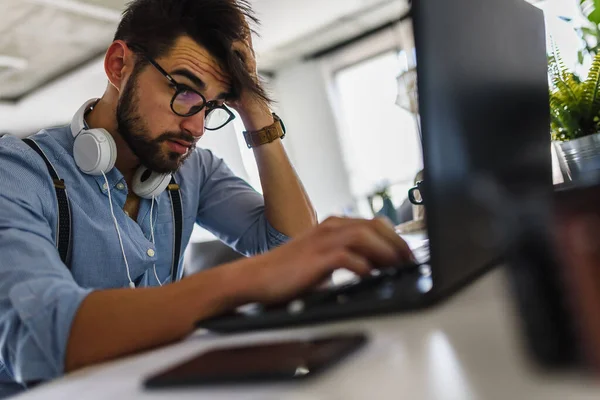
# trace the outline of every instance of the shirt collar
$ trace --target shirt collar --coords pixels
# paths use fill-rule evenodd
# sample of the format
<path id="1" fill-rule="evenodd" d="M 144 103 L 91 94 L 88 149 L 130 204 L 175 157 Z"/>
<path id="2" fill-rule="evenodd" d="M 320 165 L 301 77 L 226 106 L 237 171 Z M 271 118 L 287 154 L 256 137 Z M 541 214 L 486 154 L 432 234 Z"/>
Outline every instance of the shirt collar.
<path id="1" fill-rule="evenodd" d="M 101 192 L 107 196 L 108 196 L 108 188 L 112 191 L 117 190 L 123 192 L 126 196 L 128 192 L 127 184 L 121 172 L 115 167 L 105 175 L 108 181 L 108 187 L 106 185 L 106 181 L 102 175 L 98 176 L 94 176 L 94 180 L 95 179 Z M 168 190 L 166 190 L 155 198 L 156 205 L 159 205 L 164 192 Z"/>
<path id="2" fill-rule="evenodd" d="M 100 189 L 106 196 L 109 188 L 112 192 L 116 188 L 119 190 L 123 190 L 126 194 L 127 190 L 127 186 L 124 177 L 119 170 L 114 166 L 113 169 L 106 174 L 106 178 L 108 181 L 108 186 L 106 186 L 106 181 L 102 175 L 94 176 L 94 178 Z M 117 187 L 120 183 L 124 187 Z"/>

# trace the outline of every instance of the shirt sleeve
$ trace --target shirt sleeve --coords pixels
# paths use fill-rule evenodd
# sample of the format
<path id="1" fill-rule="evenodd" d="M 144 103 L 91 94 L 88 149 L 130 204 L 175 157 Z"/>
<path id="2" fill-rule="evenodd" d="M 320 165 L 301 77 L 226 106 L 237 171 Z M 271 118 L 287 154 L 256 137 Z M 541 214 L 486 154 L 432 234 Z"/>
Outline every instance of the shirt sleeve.
<path id="1" fill-rule="evenodd" d="M 196 223 L 210 231 L 239 252 L 248 256 L 263 253 L 288 241 L 288 237 L 271 226 L 265 215 L 264 197 L 252 188 L 248 183 L 234 174 L 222 159 L 218 158 L 210 150 L 202 150 L 201 157 L 205 178 L 201 183 L 198 213 Z"/>
<path id="2" fill-rule="evenodd" d="M 7 373 L 20 383 L 51 379 L 63 373 L 66 348 L 72 321 L 80 304 L 90 291 L 79 287 L 62 261 L 55 246 L 54 228 L 56 221 L 56 202 L 51 181 L 45 166 L 37 154 L 14 143 L 2 143 L 7 139 L 1 139 L 0 145 L 0 262 L 0 357 Z"/>

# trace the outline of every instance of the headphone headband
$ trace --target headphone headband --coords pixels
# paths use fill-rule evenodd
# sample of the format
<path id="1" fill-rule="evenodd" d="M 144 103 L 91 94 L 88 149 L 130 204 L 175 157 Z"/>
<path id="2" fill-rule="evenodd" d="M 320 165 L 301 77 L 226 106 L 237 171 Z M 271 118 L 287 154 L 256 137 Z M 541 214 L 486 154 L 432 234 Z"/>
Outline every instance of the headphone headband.
<path id="1" fill-rule="evenodd" d="M 86 127 L 84 118 L 86 113 L 92 106 L 96 104 L 99 100 L 98 98 L 94 98 L 89 100 L 81 106 L 74 116 L 70 124 L 71 130 L 73 137 L 77 137 Z"/>

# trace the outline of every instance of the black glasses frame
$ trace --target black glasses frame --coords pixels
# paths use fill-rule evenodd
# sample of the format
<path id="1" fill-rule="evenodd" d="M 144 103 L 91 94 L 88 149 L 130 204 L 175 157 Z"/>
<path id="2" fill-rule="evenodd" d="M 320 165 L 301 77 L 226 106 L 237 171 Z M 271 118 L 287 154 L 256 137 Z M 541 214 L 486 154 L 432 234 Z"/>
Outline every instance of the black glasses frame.
<path id="1" fill-rule="evenodd" d="M 205 96 L 196 90 L 184 84 L 179 83 L 168 73 L 140 47 L 135 45 L 127 45 L 133 50 L 144 58 L 160 73 L 168 80 L 171 86 L 175 89 L 175 93 L 172 98 L 170 104 L 171 110 L 177 115 L 183 117 L 190 117 L 200 112 L 206 107 L 205 114 L 208 118 L 208 114 L 215 109 L 221 109 L 227 112 L 229 116 L 226 122 L 216 128 L 207 128 L 205 125 L 205 129 L 212 131 L 220 129 L 235 119 L 235 114 L 227 107 L 223 104 L 217 104 L 213 101 L 207 102 Z M 188 113 L 182 114 L 176 111 L 174 107 L 174 103 L 178 95 L 183 92 L 192 92 L 200 96 L 203 102 L 201 106 L 194 106 Z"/>

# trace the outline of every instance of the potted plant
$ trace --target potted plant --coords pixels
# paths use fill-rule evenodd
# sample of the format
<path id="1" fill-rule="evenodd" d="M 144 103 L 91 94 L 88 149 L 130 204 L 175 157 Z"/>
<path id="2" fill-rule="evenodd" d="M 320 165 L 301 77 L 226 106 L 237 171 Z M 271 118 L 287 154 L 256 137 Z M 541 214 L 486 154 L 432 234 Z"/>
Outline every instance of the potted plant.
<path id="1" fill-rule="evenodd" d="M 566 68 L 558 50 L 553 45 L 553 51 L 549 58 L 549 72 L 551 84 L 550 95 L 551 121 L 551 132 L 563 176 L 570 180 L 582 179 L 582 175 L 594 172 L 600 174 L 600 52 L 595 56 L 586 79 L 582 80 Z"/>

